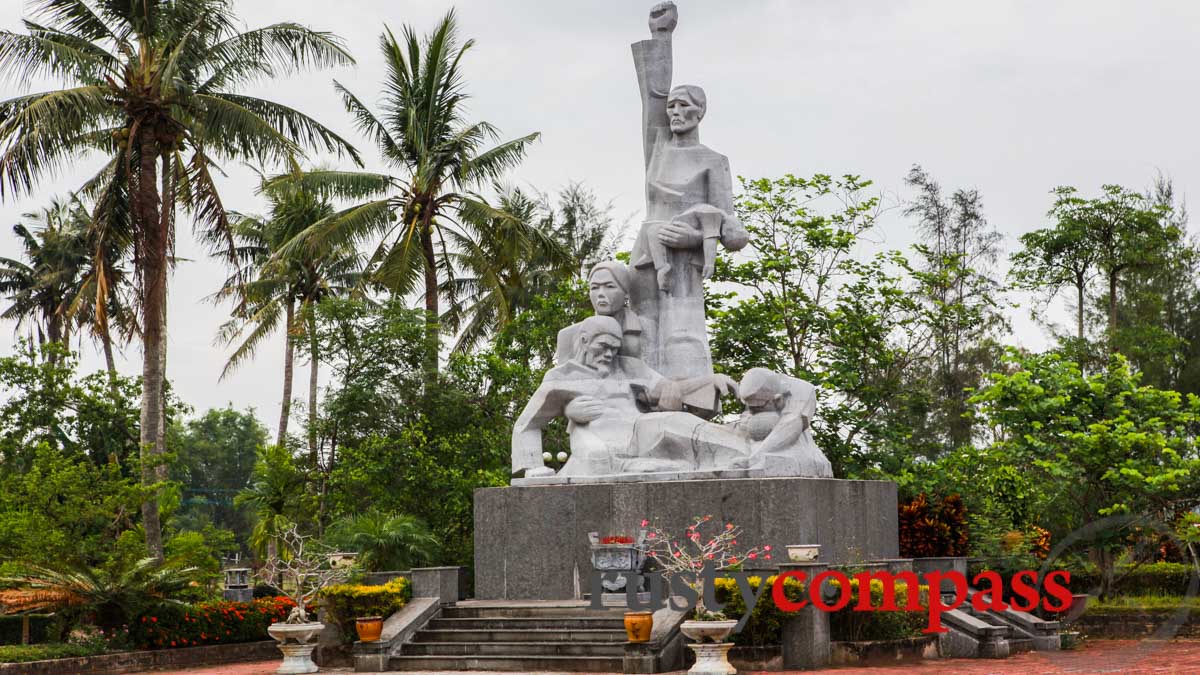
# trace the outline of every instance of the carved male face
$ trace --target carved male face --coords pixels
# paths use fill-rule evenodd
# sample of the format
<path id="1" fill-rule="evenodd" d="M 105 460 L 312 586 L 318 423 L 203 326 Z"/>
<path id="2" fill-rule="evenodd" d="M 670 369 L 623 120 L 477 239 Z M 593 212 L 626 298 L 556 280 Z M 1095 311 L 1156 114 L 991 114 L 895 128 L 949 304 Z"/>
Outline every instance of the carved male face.
<path id="1" fill-rule="evenodd" d="M 592 305 L 597 314 L 607 316 L 616 315 L 626 304 L 626 293 L 620 286 L 611 272 L 606 269 L 599 269 L 592 274 L 589 283 L 589 294 Z"/>
<path id="2" fill-rule="evenodd" d="M 583 358 L 584 364 L 607 374 L 613 370 L 615 359 L 621 345 L 621 339 L 611 335 L 602 333 L 591 336 L 585 343 Z"/>
<path id="3" fill-rule="evenodd" d="M 669 125 L 673 134 L 684 134 L 696 129 L 704 115 L 706 106 L 703 101 L 698 101 L 688 87 L 677 87 L 671 91 L 667 101 L 667 113 Z"/>
<path id="4" fill-rule="evenodd" d="M 574 359 L 581 364 L 598 370 L 603 378 L 615 370 L 616 358 L 622 344 L 621 329 L 619 323 L 610 316 L 598 315 L 586 318 L 582 323 Z"/>

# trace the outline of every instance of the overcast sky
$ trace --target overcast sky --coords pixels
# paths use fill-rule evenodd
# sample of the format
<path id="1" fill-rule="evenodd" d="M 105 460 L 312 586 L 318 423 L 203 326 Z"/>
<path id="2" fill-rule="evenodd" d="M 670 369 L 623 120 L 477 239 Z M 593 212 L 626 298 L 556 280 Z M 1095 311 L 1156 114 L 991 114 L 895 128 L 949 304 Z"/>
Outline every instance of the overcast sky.
<path id="1" fill-rule="evenodd" d="M 1051 187 L 1070 183 L 1093 195 L 1104 182 L 1142 189 L 1162 170 L 1185 196 L 1200 184 L 1196 139 L 1199 3 L 1179 1 L 964 2 L 952 0 L 758 0 L 682 0 L 675 38 L 675 82 L 703 85 L 709 100 L 701 141 L 730 158 L 733 173 L 749 177 L 855 173 L 871 179 L 894 201 L 908 196 L 902 180 L 912 164 L 920 163 L 946 188 L 979 188 L 988 219 L 1004 236 L 1007 251 L 1021 233 L 1044 225 Z M 496 124 L 507 138 L 539 130 L 543 136 L 510 182 L 547 192 L 572 180 L 584 181 L 622 217 L 638 218 L 643 206 L 639 100 L 628 44 L 647 37 L 648 1 L 477 0 L 456 3 L 463 35 L 477 40 L 465 63 L 472 116 Z M 261 349 L 257 358 L 223 381 L 217 379 L 227 353 L 212 340 L 228 309 L 204 302 L 225 277 L 221 263 L 207 258 L 182 226 L 177 251 L 183 258 L 170 283 L 169 375 L 181 397 L 200 411 L 216 406 L 254 407 L 269 427 L 278 415 L 283 336 Z M 359 65 L 266 83 L 253 92 L 298 108 L 346 135 L 355 136 L 330 82 L 336 78 L 368 102 L 376 100 L 384 72 L 376 43 L 384 25 L 427 32 L 451 4 L 428 0 L 241 0 L 236 8 L 248 27 L 289 19 L 345 37 Z M 19 253 L 10 226 L 22 214 L 75 187 L 100 163 L 93 157 L 43 185 L 35 197 L 0 203 L 0 255 Z M 221 186 L 227 207 L 250 212 L 262 210 L 250 172 L 232 166 Z M 912 241 L 911 224 L 893 210 L 881 225 L 879 236 L 888 247 L 905 247 Z M 1013 310 L 1015 341 L 1035 348 L 1045 344 L 1042 334 L 1019 307 Z M 0 0 L 0 28 L 20 31 L 21 0 Z M 140 372 L 139 347 L 126 347 L 119 366 L 130 375 Z M 12 324 L 0 325 L 0 354 L 12 351 Z M 8 81 L 0 86 L 0 99 L 25 92 Z M 100 367 L 103 362 L 85 345 L 85 366 Z M 372 149 L 355 137 L 375 168 Z M 39 91 L 50 84 L 36 81 L 27 88 Z"/>

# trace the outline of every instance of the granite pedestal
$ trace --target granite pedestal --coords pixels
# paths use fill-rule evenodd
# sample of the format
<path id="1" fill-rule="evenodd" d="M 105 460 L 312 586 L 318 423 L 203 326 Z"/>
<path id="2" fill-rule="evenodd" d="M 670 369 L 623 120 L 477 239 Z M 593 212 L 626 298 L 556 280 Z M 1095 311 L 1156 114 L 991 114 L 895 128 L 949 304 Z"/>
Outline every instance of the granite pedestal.
<path id="1" fill-rule="evenodd" d="M 643 518 L 667 532 L 681 534 L 696 516 L 712 515 L 720 526 L 730 521 L 743 530 L 738 547 L 772 545 L 773 557 L 763 568 L 774 570 L 786 560 L 786 544 L 821 544 L 821 562 L 835 564 L 898 557 L 897 490 L 892 482 L 807 478 L 744 478 L 726 479 L 548 485 L 477 489 L 474 496 L 475 597 L 479 599 L 532 599 L 555 600 L 579 598 L 588 591 L 591 562 L 588 532 L 599 532 L 601 536 L 635 535 Z"/>

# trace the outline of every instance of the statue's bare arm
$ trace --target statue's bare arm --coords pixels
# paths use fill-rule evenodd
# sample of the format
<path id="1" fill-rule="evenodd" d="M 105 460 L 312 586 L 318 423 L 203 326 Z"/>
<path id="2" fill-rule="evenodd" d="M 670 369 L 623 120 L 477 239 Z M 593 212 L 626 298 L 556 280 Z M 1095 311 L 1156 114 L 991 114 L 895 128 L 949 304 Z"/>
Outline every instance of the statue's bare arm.
<path id="1" fill-rule="evenodd" d="M 651 39 L 633 43 L 632 48 L 643 106 L 644 161 L 648 166 L 660 133 L 669 133 L 669 125 L 666 110 L 666 101 L 671 87 L 673 64 L 671 36 L 677 22 L 677 10 L 673 2 L 663 2 L 651 9 L 649 20 Z"/>
<path id="2" fill-rule="evenodd" d="M 732 251 L 740 250 L 749 242 L 749 234 L 736 216 L 733 200 L 733 192 L 732 179 L 728 159 L 720 155 L 717 165 L 708 171 L 708 195 L 710 204 L 726 214 L 722 227 L 720 240 L 724 247 Z"/>
<path id="3" fill-rule="evenodd" d="M 531 398 L 514 425 L 512 436 L 512 474 L 516 476 L 523 473 L 527 477 L 553 474 L 553 470 L 545 467 L 542 455 L 542 430 L 553 419 L 563 414 L 564 402 L 563 394 L 555 384 L 543 382 Z"/>

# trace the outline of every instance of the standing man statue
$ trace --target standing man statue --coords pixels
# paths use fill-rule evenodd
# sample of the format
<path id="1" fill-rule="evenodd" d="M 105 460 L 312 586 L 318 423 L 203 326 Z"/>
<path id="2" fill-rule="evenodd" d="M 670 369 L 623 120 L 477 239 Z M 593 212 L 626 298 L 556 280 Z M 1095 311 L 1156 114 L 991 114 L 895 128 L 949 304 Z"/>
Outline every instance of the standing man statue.
<path id="1" fill-rule="evenodd" d="M 711 273 L 716 241 L 729 250 L 739 250 L 749 241 L 747 232 L 734 214 L 731 175 L 727 158 L 699 143 L 699 124 L 706 111 L 707 99 L 702 88 L 692 85 L 672 86 L 672 33 L 677 23 L 677 10 L 673 2 L 664 2 L 651 9 L 649 23 L 652 38 L 631 45 L 643 104 L 643 132 L 647 214 L 631 253 L 633 279 L 629 291 L 630 310 L 642 319 L 642 357 L 651 368 L 669 378 L 690 378 L 713 374 L 704 314 L 703 281 Z M 691 394 L 684 402 L 686 410 L 707 418 L 718 412 L 716 390 L 707 389 Z"/>

